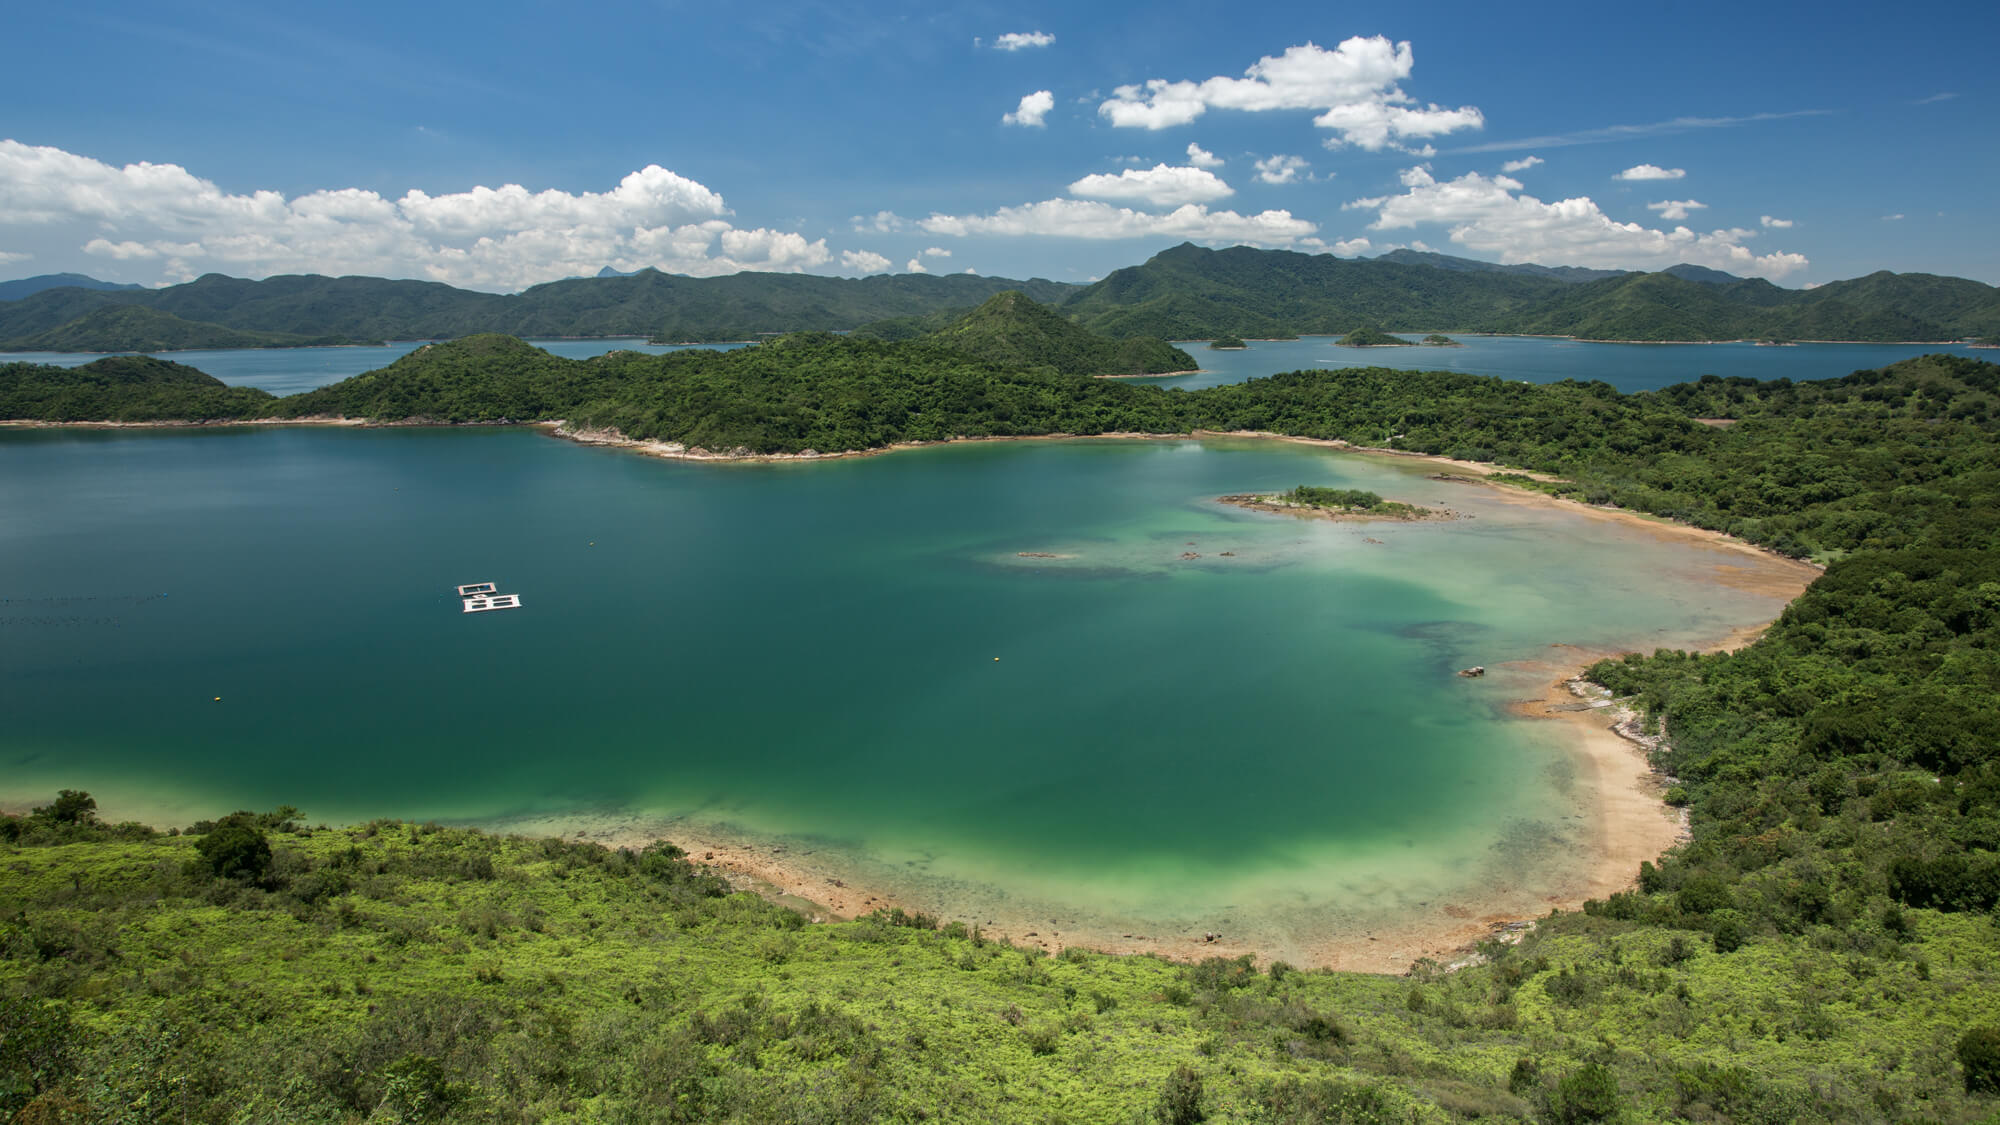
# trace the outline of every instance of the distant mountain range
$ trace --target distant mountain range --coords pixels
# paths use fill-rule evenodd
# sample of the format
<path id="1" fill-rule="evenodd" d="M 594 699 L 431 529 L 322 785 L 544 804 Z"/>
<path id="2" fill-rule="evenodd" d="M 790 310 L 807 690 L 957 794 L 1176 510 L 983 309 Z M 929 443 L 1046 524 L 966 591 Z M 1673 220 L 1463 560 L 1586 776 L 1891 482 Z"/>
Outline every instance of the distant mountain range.
<path id="1" fill-rule="evenodd" d="M 212 274 L 185 284 L 154 290 L 109 291 L 74 287 L 49 289 L 0 305 L 0 349 L 114 351 L 131 346 L 125 338 L 83 318 L 110 307 L 142 307 L 159 315 L 147 319 L 148 331 L 173 334 L 178 348 L 281 346 L 287 343 L 455 337 L 487 332 L 529 337 L 637 335 L 669 341 L 735 341 L 789 331 L 846 330 L 871 321 L 972 307 L 1001 292 L 1017 289 L 1042 302 L 1059 302 L 1079 287 L 1037 279 L 1025 281 L 967 275 L 883 275 L 859 280 L 795 274 L 743 273 L 701 280 L 646 270 L 622 277 L 564 279 L 509 296 L 458 289 L 441 283 L 360 277 L 282 276 L 253 281 Z M 245 333 L 277 337 L 248 345 Z"/>
<path id="2" fill-rule="evenodd" d="M 963 275 L 883 275 L 862 279 L 759 272 L 697 279 L 651 271 L 549 282 L 510 296 L 463 290 L 439 283 L 359 277 L 284 276 L 255 281 L 212 275 L 165 289 L 110 288 L 86 278 L 0 302 L 0 349 L 77 351 L 270 346 L 501 333 L 524 337 L 641 335 L 669 342 L 739 340 L 792 331 L 846 331 L 868 326 L 871 335 L 902 339 L 937 331 L 996 294 L 1016 290 L 1102 336 L 1174 339 L 1344 334 L 1366 324 L 1394 332 L 1446 331 L 1569 336 L 1596 340 L 1683 341 L 1742 339 L 1928 341 L 2000 336 L 2000 289 L 1967 279 L 1883 272 L 1800 291 L 1688 264 L 1653 273 L 1497 264 L 1408 249 L 1359 260 L 1241 247 L 1215 251 L 1184 243 L 1088 286 Z"/>
<path id="3" fill-rule="evenodd" d="M 1150 334 L 1172 339 L 1342 334 L 1367 323 L 1398 332 L 1445 331 L 1572 336 L 1600 340 L 1677 341 L 1756 339 L 1891 341 L 1940 341 L 1992 335 L 2000 329 L 2000 289 L 1965 279 L 1883 272 L 1802 291 L 1693 266 L 1677 266 L 1663 273 L 1596 273 L 1534 266 L 1502 266 L 1404 250 L 1362 261 L 1242 247 L 1217 251 L 1184 244 L 1108 276 L 1065 301 L 1060 310 L 1094 331 L 1115 335 Z"/>
<path id="4" fill-rule="evenodd" d="M 136 290 L 144 288 L 140 285 L 105 282 L 84 275 L 72 273 L 58 273 L 0 282 L 0 302 L 16 300 L 49 289 L 70 287 L 105 291 Z"/>

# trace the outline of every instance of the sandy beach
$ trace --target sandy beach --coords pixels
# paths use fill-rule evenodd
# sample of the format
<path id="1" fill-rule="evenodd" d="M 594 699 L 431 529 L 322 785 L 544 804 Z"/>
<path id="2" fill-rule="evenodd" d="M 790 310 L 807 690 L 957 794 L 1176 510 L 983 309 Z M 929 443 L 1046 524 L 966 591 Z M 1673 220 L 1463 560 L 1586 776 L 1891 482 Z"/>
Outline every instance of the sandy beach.
<path id="1" fill-rule="evenodd" d="M 1390 922 L 1310 933 L 1281 954 L 1296 965 L 1399 974 L 1423 957 L 1450 964 L 1477 943 L 1556 909 L 1569 909 L 1633 885 L 1640 861 L 1656 858 L 1683 836 L 1683 817 L 1660 801 L 1663 783 L 1649 768 L 1643 736 L 1601 691 L 1573 681 L 1588 665 L 1621 649 L 1583 649 L 1557 644 L 1541 655 L 1493 670 L 1529 686 L 1505 710 L 1521 721 L 1546 728 L 1545 741 L 1567 748 L 1574 762 L 1581 837 L 1557 877 L 1533 888 L 1496 886 L 1397 913 Z M 588 839 L 614 848 L 670 839 L 741 886 L 777 899 L 820 919 L 849 918 L 888 907 L 939 914 L 942 907 L 905 883 L 856 876 L 861 867 L 833 850 L 686 818 L 665 820 L 581 814 L 476 823 L 495 830 Z M 1505 467 L 1331 441 L 1254 433 L 1124 434 L 966 439 L 984 441 L 1258 439 L 1318 446 L 1356 457 L 1388 459 L 1415 466 L 1445 487 L 1476 490 L 1482 502 L 1541 508 L 1615 522 L 1660 541 L 1695 545 L 1706 552 L 1704 580 L 1789 601 L 1819 575 L 1819 569 L 1714 532 L 1488 481 Z M 1070 946 L 1189 959 L 1246 954 L 1269 960 L 1273 949 L 1231 933 L 1210 941 L 1199 926 L 1169 933 L 1057 929 L 1044 917 L 995 909 L 981 917 L 954 916 L 998 938 L 1055 951 Z M 874 455 L 939 443 L 915 443 L 850 453 L 757 456 L 744 451 L 714 452 L 661 442 L 635 442 L 618 434 L 569 432 L 547 422 L 543 429 L 570 440 L 674 459 L 719 462 L 787 461 Z M 1765 623 L 1743 621 L 1735 632 L 1689 648 L 1734 648 L 1753 640 Z M 312 419 L 230 424 L 358 425 L 350 419 Z M 1022 558 L 1062 557 L 1056 552 L 1025 551 Z"/>
<path id="2" fill-rule="evenodd" d="M 1406 973 L 1420 958 L 1448 964 L 1471 955 L 1477 942 L 1518 931 L 1552 909 L 1572 910 L 1635 885 L 1640 862 L 1654 859 L 1686 837 L 1685 814 L 1661 802 L 1666 783 L 1649 765 L 1650 741 L 1633 715 L 1579 676 L 1593 663 L 1628 650 L 1552 644 L 1543 658 L 1514 662 L 1494 671 L 1530 677 L 1541 689 L 1508 705 L 1506 713 L 1547 727 L 1546 738 L 1562 742 L 1575 760 L 1578 798 L 1588 810 L 1586 840 L 1569 871 L 1536 894 L 1531 909 L 1523 910 L 1522 888 L 1498 887 L 1492 900 L 1468 896 L 1406 912 L 1391 924 L 1315 936 L 1285 958 L 1303 966 L 1381 973 Z M 654 839 L 670 839 L 747 890 L 754 890 L 821 920 L 846 919 L 890 908 L 938 913 L 939 906 L 860 877 L 834 853 L 684 819 L 650 823 L 632 818 L 585 824 L 559 817 L 541 821 L 490 823 L 487 828 L 590 839 L 611 847 L 638 847 Z M 1363 457 L 1390 458 L 1439 470 L 1433 479 L 1477 490 L 1502 503 L 1564 511 L 1622 524 L 1663 542 L 1691 544 L 1710 552 L 1708 579 L 1720 584 L 1790 601 L 1821 573 L 1820 569 L 1716 532 L 1486 481 L 1507 467 L 1260 432 L 1200 435 L 1106 434 L 1092 437 L 1144 440 L 1252 438 L 1316 445 Z M 1212 941 L 1200 928 L 1170 933 L 1058 929 L 1044 919 L 993 909 L 985 917 L 954 919 L 977 924 L 990 936 L 1055 952 L 1069 946 L 1188 959 L 1247 954 L 1268 962 L 1271 950 L 1225 933 Z M 1749 622 L 1694 649 L 1732 650 L 1754 641 L 1769 622 Z M 640 447 L 639 451 L 672 458 L 738 460 L 742 457 Z M 602 443 L 630 447 L 635 444 L 618 437 Z M 1051 440 L 1044 437 L 972 440 Z"/>

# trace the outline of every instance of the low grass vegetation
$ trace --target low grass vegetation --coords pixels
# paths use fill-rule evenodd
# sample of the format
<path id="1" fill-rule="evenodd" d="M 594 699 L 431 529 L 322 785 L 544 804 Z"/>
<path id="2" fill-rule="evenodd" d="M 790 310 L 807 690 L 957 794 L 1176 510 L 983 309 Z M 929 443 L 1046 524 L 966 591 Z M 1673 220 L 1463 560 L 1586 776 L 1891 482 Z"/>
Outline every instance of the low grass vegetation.
<path id="1" fill-rule="evenodd" d="M 1405 978 L 1307 971 L 1222 957 L 1190 964 L 1069 949 L 1054 957 L 988 940 L 963 924 L 895 912 L 824 925 L 730 887 L 664 842 L 636 851 L 387 821 L 334 829 L 304 825 L 295 810 L 240 814 L 169 833 L 99 822 L 86 795 L 70 793 L 30 816 L 6 819 L 0 920 L 0 1112 L 19 1122 L 1045 1121 L 1858 1120 L 1973 1120 L 1993 1111 L 2000 1056 L 2000 1028 L 1999 960 L 1989 915 L 1914 908 L 1776 931 L 1753 925 L 1725 943 L 1687 888 L 1652 895 L 1646 920 L 1604 911 L 1553 917 L 1518 945 L 1487 944 L 1488 963 L 1451 972 L 1422 962 Z"/>

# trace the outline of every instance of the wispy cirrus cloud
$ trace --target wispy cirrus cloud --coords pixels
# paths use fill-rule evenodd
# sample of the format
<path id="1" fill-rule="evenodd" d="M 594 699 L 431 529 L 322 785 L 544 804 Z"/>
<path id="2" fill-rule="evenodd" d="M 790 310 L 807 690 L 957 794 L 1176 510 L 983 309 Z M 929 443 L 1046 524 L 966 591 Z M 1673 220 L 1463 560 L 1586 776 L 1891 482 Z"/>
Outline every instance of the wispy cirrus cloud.
<path id="1" fill-rule="evenodd" d="M 1030 32 L 1013 32 L 1002 34 L 995 39 L 993 45 L 995 49 L 1009 52 L 1051 46 L 1056 40 L 1055 35 L 1037 30 Z"/>
<path id="2" fill-rule="evenodd" d="M 1565 133 L 1475 144 L 1451 149 L 1452 153 L 1470 154 L 1603 143 L 1716 128 L 1725 128 L 1757 123 L 1830 115 L 1835 111 L 1822 108 L 1776 113 L 1759 113 L 1739 116 L 1709 117 L 1686 116 L 1648 124 L 1607 126 Z"/>
<path id="3" fill-rule="evenodd" d="M 1938 103 L 1955 99 L 1961 96 L 1955 92 L 1939 92 L 1926 97 L 1912 100 L 1909 104 L 1918 106 Z"/>
<path id="4" fill-rule="evenodd" d="M 1708 208 L 1706 204 L 1693 200 L 1668 200 L 1647 203 L 1646 208 L 1660 214 L 1661 218 L 1668 221 L 1682 221 L 1687 219 L 1691 211 Z"/>

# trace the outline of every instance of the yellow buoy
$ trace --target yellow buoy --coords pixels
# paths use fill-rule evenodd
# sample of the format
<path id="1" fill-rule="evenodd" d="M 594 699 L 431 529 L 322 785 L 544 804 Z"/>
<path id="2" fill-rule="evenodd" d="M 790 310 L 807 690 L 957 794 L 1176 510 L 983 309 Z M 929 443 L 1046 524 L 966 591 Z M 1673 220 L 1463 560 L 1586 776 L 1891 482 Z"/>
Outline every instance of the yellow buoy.
<path id="1" fill-rule="evenodd" d="M 214 701 L 220 702 L 221 701 L 221 697 L 214 697 Z"/>

